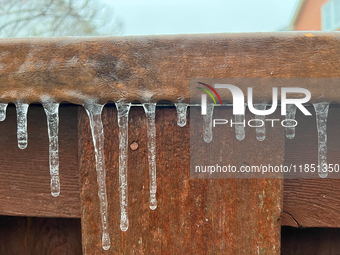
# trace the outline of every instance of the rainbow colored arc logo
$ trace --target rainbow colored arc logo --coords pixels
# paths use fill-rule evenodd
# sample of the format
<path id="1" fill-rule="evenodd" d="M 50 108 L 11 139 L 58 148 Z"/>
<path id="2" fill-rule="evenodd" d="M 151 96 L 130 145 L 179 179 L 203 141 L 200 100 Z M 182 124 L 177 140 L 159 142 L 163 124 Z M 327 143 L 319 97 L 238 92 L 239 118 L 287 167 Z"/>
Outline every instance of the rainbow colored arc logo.
<path id="1" fill-rule="evenodd" d="M 211 86 L 207 84 L 201 82 L 197 82 L 197 83 L 207 87 L 209 89 L 214 92 L 214 93 L 217 97 L 218 98 L 221 105 L 222 107 L 222 102 L 220 97 L 216 90 Z M 216 105 L 217 105 L 216 101 L 212 93 L 208 90 L 204 88 L 198 87 L 197 88 L 207 93 L 213 100 L 215 104 Z"/>

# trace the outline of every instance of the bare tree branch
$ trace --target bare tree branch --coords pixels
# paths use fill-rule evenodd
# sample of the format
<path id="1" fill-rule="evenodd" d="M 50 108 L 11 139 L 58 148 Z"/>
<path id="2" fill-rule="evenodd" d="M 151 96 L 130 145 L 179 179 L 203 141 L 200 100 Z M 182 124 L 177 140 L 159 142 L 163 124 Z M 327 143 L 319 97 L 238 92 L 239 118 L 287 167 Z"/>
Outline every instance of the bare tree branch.
<path id="1" fill-rule="evenodd" d="M 41 36 L 62 36 L 107 35 L 116 35 L 122 33 L 123 25 L 122 21 L 116 18 L 109 6 L 100 0 L 20 0 L 0 1 L 0 37 L 18 37 Z"/>

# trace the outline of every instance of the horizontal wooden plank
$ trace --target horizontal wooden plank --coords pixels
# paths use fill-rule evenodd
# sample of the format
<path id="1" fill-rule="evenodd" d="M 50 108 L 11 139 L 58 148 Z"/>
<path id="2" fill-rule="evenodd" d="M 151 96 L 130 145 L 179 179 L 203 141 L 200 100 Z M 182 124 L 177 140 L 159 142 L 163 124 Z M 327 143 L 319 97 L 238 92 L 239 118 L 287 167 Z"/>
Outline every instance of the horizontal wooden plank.
<path id="1" fill-rule="evenodd" d="M 9 105 L 7 112 L 7 116 L 6 120 L 0 123 L 0 214 L 7 215 L 39 216 L 44 217 L 80 217 L 80 206 L 78 172 L 77 141 L 77 106 L 60 107 L 60 136 L 59 140 L 60 156 L 60 181 L 62 189 L 59 197 L 52 197 L 50 192 L 49 149 L 47 130 L 47 123 L 45 114 L 41 105 L 34 105 L 29 107 L 28 116 L 28 145 L 26 149 L 22 150 L 18 148 L 16 134 L 16 115 L 14 105 Z"/>
<path id="2" fill-rule="evenodd" d="M 14 105 L 8 108 L 7 120 L 0 123 L 0 215 L 23 215 L 45 217 L 80 217 L 80 206 L 78 176 L 77 150 L 77 107 L 62 106 L 60 110 L 61 119 L 60 124 L 60 148 L 61 152 L 60 159 L 61 193 L 58 198 L 53 198 L 50 194 L 50 176 L 48 168 L 48 140 L 45 114 L 41 106 L 31 106 L 29 110 L 28 126 L 29 144 L 25 150 L 21 150 L 17 147 L 16 134 L 16 121 Z M 340 227 L 340 214 L 338 208 L 340 208 L 340 199 L 339 195 L 340 179 L 312 179 L 298 180 L 286 179 L 284 183 L 284 196 L 282 220 L 283 225 L 292 226 L 315 227 Z M 292 140 L 286 139 L 285 150 L 285 164 L 317 163 L 317 142 L 314 116 L 305 118 L 298 110 L 297 118 L 299 124 L 296 130 L 296 137 Z M 328 158 L 330 163 L 340 163 L 340 142 L 340 112 L 338 107 L 331 106 L 329 113 L 328 128 Z M 166 111 L 172 118 L 176 118 L 174 111 L 167 108 L 158 108 L 157 111 Z"/>
<path id="3" fill-rule="evenodd" d="M 284 199 L 282 225 L 305 227 L 340 227 L 340 214 L 338 209 L 340 205 L 340 179 L 333 179 L 329 178 L 323 179 L 318 178 L 314 179 L 286 179 L 284 183 Z M 318 143 L 315 117 L 304 116 L 299 110 L 296 117 L 300 124 L 296 128 L 296 136 L 293 140 L 286 139 L 285 160 L 285 164 L 290 165 L 318 164 L 318 159 L 317 149 Z M 327 154 L 329 164 L 340 164 L 340 107 L 337 105 L 330 105 L 327 127 L 328 140 L 327 145 L 328 149 Z M 312 108 L 308 109 L 312 112 Z"/>
<path id="4" fill-rule="evenodd" d="M 153 102 L 164 100 L 190 102 L 190 78 L 230 78 L 234 77 L 251 78 L 330 78 L 339 77 L 340 35 L 336 33 L 313 32 L 313 35 L 300 32 L 290 33 L 281 33 L 212 34 L 202 35 L 143 36 L 139 37 L 94 37 L 0 39 L 0 102 L 15 102 L 19 100 L 29 103 L 39 102 L 44 98 L 50 97 L 60 102 L 64 101 L 79 104 L 91 99 L 106 102 L 124 99 L 128 101 Z M 330 83 L 323 86 L 317 83 L 307 85 L 312 93 L 312 101 L 324 100 L 339 101 L 340 87 Z M 264 85 L 258 85 L 260 89 L 254 91 L 254 96 L 271 100 L 271 89 L 269 82 Z M 229 94 L 223 99 L 231 101 L 231 95 Z"/>

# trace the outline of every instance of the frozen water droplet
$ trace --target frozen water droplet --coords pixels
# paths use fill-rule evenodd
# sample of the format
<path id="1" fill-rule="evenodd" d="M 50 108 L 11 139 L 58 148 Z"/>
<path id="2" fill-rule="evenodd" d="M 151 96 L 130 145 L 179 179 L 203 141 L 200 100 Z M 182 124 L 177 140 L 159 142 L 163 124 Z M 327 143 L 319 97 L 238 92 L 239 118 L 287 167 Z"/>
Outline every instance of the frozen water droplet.
<path id="1" fill-rule="evenodd" d="M 102 248 L 105 250 L 109 250 L 111 245 L 110 241 L 110 237 L 108 233 L 103 233 L 102 236 Z"/>
<path id="2" fill-rule="evenodd" d="M 206 143 L 210 143 L 211 142 L 213 138 L 212 129 L 212 121 L 214 106 L 216 105 L 212 104 L 207 104 L 206 115 L 203 115 L 203 136 L 204 140 Z"/>
<path id="3" fill-rule="evenodd" d="M 266 136 L 265 125 L 265 116 L 263 115 L 255 115 L 255 119 L 256 119 L 260 120 L 261 124 L 257 123 L 256 125 L 261 125 L 263 122 L 263 125 L 259 127 L 256 127 L 256 137 L 258 141 L 264 141 Z M 254 108 L 258 110 L 265 110 L 267 105 L 267 103 L 257 103 L 259 104 L 254 104 Z"/>
<path id="4" fill-rule="evenodd" d="M 119 175 L 120 197 L 121 219 L 120 223 L 120 227 L 122 231 L 127 231 L 129 226 L 128 213 L 128 188 L 127 177 L 128 155 L 128 116 L 131 105 L 131 103 L 118 102 L 116 105 L 118 113 L 119 138 Z"/>
<path id="5" fill-rule="evenodd" d="M 43 101 L 42 104 L 47 117 L 48 132 L 49 142 L 49 163 L 51 179 L 51 192 L 52 196 L 57 197 L 60 193 L 59 165 L 58 135 L 59 123 L 59 113 L 58 115 L 59 107 L 59 103 L 52 101 Z"/>
<path id="6" fill-rule="evenodd" d="M 296 112 L 297 108 L 295 104 L 290 104 L 286 105 L 286 119 L 290 119 L 295 120 Z M 295 127 L 285 127 L 286 135 L 287 138 L 289 139 L 293 139 L 295 136 Z M 293 125 L 295 124 L 291 121 L 287 121 L 286 125 Z"/>
<path id="7" fill-rule="evenodd" d="M 322 103 L 317 103 L 313 104 L 316 114 L 316 119 L 318 135 L 318 173 L 321 178 L 326 178 L 328 174 L 327 155 L 327 121 L 329 105 L 331 103 L 325 102 L 320 102 Z"/>
<path id="8" fill-rule="evenodd" d="M 98 194 L 100 202 L 100 211 L 102 226 L 102 246 L 104 250 L 108 250 L 110 247 L 110 239 L 108 231 L 107 210 L 107 204 L 106 181 L 105 165 L 104 146 L 104 134 L 102 121 L 101 116 L 102 110 L 104 105 L 99 104 L 95 103 L 85 103 L 84 106 L 89 118 L 94 147 L 96 163 L 96 167 L 98 187 Z"/>
<path id="9" fill-rule="evenodd" d="M 50 182 L 51 190 L 51 194 L 54 198 L 55 197 L 59 196 L 60 192 L 60 181 L 59 176 L 55 176 L 51 177 L 51 184 Z"/>
<path id="10" fill-rule="evenodd" d="M 150 189 L 150 201 L 149 206 L 151 210 L 155 210 L 157 207 L 157 201 L 156 194 L 157 190 L 156 167 L 156 134 L 155 117 L 156 103 L 145 103 L 144 102 L 143 107 L 145 111 L 147 120 L 147 134 L 148 140 L 147 144 L 148 150 L 149 174 L 150 182 L 149 181 Z"/>
<path id="11" fill-rule="evenodd" d="M 18 102 L 14 105 L 16 105 L 17 119 L 17 131 L 18 147 L 21 149 L 25 149 L 27 146 L 27 141 L 28 137 L 27 132 L 27 113 L 29 105 L 25 103 Z"/>
<path id="12" fill-rule="evenodd" d="M 0 103 L 0 121 L 4 121 L 6 117 L 6 111 L 8 104 L 6 103 Z"/>
<path id="13" fill-rule="evenodd" d="M 186 125 L 187 120 L 186 115 L 187 117 L 187 110 L 188 104 L 184 103 L 175 103 L 176 108 L 177 112 L 177 122 L 178 126 L 183 127 Z"/>

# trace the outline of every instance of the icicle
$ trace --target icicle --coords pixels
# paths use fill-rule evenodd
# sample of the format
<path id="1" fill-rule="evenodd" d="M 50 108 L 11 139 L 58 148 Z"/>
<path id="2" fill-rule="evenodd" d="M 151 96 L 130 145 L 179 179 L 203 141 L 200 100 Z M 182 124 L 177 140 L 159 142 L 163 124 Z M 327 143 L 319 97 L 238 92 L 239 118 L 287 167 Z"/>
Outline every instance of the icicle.
<path id="1" fill-rule="evenodd" d="M 51 179 L 51 184 L 50 182 L 52 196 L 57 197 L 60 193 L 59 165 L 58 139 L 59 117 L 58 113 L 59 107 L 59 103 L 51 101 L 46 101 L 42 103 L 47 117 L 48 132 L 49 140 L 49 163 Z"/>
<path id="2" fill-rule="evenodd" d="M 296 110 L 297 108 L 295 104 L 290 104 L 286 105 L 286 119 L 294 119 L 295 121 Z M 295 127 L 285 127 L 286 135 L 287 138 L 289 139 L 293 139 L 295 136 Z M 287 121 L 286 125 L 293 125 L 292 121 Z"/>
<path id="3" fill-rule="evenodd" d="M 128 153 L 127 155 L 128 149 L 128 116 L 131 104 L 131 103 L 118 102 L 116 105 L 118 112 L 119 139 L 119 175 L 120 197 L 121 219 L 120 223 L 120 227 L 122 231 L 127 231 L 129 226 L 128 213 L 128 187 L 127 181 Z"/>
<path id="4" fill-rule="evenodd" d="M 265 123 L 264 125 L 260 127 L 256 127 L 256 136 L 258 141 L 264 141 L 265 139 L 266 134 L 265 133 Z M 259 104 L 254 104 L 254 108 L 255 108 L 259 110 L 265 110 L 267 105 L 267 103 L 257 103 Z M 261 115 L 255 115 L 255 119 L 262 120 L 264 124 L 265 122 L 265 116 Z"/>
<path id="5" fill-rule="evenodd" d="M 241 141 L 242 140 L 244 140 L 245 136 L 245 124 L 244 125 L 240 124 L 235 124 L 235 130 L 236 138 Z M 235 115 L 235 122 L 238 123 L 245 123 L 245 119 L 245 115 Z"/>
<path id="6" fill-rule="evenodd" d="M 18 147 L 21 149 L 25 149 L 27 146 L 27 137 L 28 139 L 27 130 L 27 113 L 29 105 L 25 103 L 18 102 L 16 103 L 17 119 L 17 131 Z"/>
<path id="7" fill-rule="evenodd" d="M 151 210 L 155 210 L 157 207 L 156 191 L 157 191 L 156 168 L 156 134 L 155 117 L 156 103 L 145 103 L 144 102 L 143 107 L 145 111 L 147 119 L 147 129 L 148 143 L 147 141 L 148 151 L 149 173 L 150 183 L 149 181 L 150 189 L 150 202 L 149 206 Z"/>
<path id="8" fill-rule="evenodd" d="M 8 104 L 6 103 L 0 103 L 0 121 L 4 121 L 6 117 L 6 111 Z"/>
<path id="9" fill-rule="evenodd" d="M 328 174 L 327 155 L 327 119 L 328 115 L 329 103 L 325 102 L 320 102 L 322 103 L 317 103 L 313 104 L 316 114 L 316 118 L 318 134 L 318 173 L 321 178 L 326 178 Z"/>
<path id="10" fill-rule="evenodd" d="M 100 201 L 100 210 L 102 225 L 102 246 L 104 250 L 108 250 L 110 247 L 110 239 L 108 231 L 107 205 L 106 182 L 105 166 L 104 147 L 104 139 L 103 126 L 101 116 L 102 110 L 104 105 L 93 103 L 85 103 L 84 106 L 87 113 L 89 117 L 92 135 L 94 147 L 96 161 L 96 165 L 98 188 L 98 194 Z"/>
<path id="11" fill-rule="evenodd" d="M 204 140 L 206 143 L 210 143 L 211 142 L 213 138 L 212 131 L 212 118 L 213 116 L 214 104 L 207 104 L 206 115 L 203 115 L 203 136 Z"/>
<path id="12" fill-rule="evenodd" d="M 244 125 L 238 124 L 236 124 L 235 127 L 236 138 L 241 141 L 242 140 L 244 140 L 245 136 L 245 129 Z M 239 123 L 243 123 L 245 120 L 245 116 L 243 115 L 235 115 L 235 122 Z"/>
<path id="13" fill-rule="evenodd" d="M 175 103 L 176 108 L 177 112 L 177 122 L 178 126 L 183 127 L 186 125 L 187 119 L 186 120 L 187 110 L 188 104 L 184 103 Z"/>

